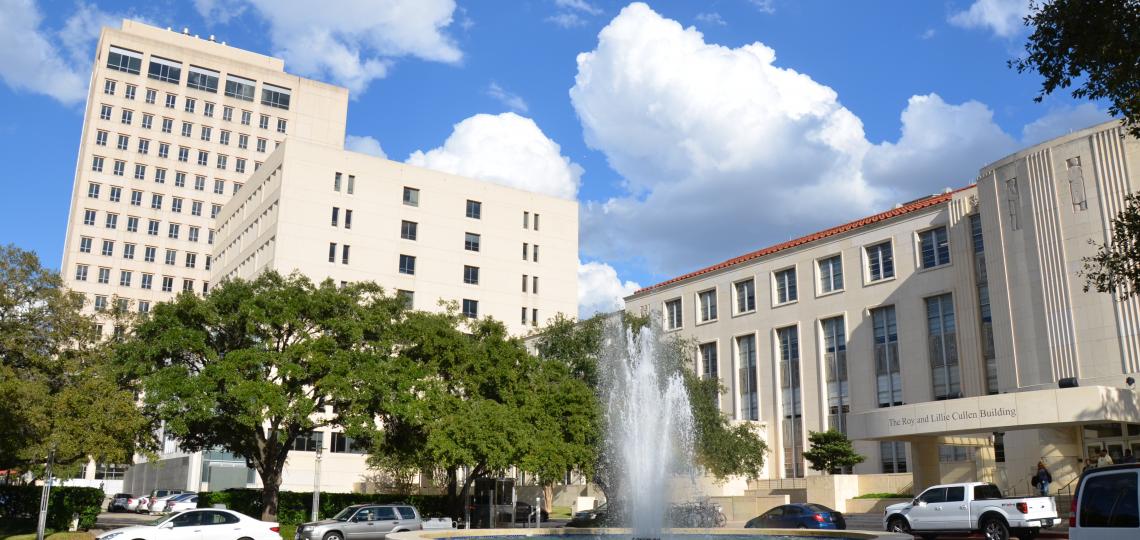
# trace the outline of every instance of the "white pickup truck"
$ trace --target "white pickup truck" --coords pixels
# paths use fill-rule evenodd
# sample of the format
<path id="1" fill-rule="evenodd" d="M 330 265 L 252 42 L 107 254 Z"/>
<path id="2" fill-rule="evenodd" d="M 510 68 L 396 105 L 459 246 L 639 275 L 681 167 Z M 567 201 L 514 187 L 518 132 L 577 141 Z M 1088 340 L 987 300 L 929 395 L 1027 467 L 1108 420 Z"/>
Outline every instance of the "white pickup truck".
<path id="1" fill-rule="evenodd" d="M 1059 523 L 1055 500 L 1050 497 L 1003 498 L 999 488 L 992 484 L 975 482 L 932 486 L 910 502 L 888 506 L 883 516 L 883 524 L 886 531 L 919 535 L 925 540 L 930 540 L 942 534 L 982 531 L 987 540 L 1008 540 L 1011 534 L 1022 540 L 1032 540 L 1043 529 Z"/>

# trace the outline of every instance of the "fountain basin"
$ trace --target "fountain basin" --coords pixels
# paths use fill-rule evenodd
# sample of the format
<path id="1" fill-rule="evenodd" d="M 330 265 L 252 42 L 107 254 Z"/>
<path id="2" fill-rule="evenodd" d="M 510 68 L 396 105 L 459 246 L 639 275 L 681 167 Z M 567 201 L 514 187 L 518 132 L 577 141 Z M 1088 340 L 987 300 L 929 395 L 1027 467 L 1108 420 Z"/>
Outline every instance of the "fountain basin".
<path id="1" fill-rule="evenodd" d="M 517 529 L 466 529 L 413 531 L 388 534 L 388 540 L 433 540 L 455 538 L 478 538 L 492 540 L 597 540 L 605 538 L 616 540 L 632 540 L 630 529 L 620 528 L 578 529 L 551 528 L 533 529 Z M 913 540 L 913 536 L 887 532 L 846 530 L 770 529 L 719 528 L 715 529 L 663 529 L 661 536 L 671 540 L 752 540 L 813 538 L 822 539 L 873 540 Z"/>

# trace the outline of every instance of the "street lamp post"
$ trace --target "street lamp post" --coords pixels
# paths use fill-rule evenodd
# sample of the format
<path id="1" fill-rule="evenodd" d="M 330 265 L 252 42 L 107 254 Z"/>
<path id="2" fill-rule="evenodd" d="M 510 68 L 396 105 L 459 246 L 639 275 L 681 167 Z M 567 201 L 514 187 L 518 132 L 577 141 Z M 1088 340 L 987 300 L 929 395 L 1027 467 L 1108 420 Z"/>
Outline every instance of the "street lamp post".
<path id="1" fill-rule="evenodd" d="M 314 485 L 311 516 L 311 521 L 318 521 L 318 513 L 320 498 L 320 473 L 323 450 L 323 436 L 322 439 L 317 441 L 315 453 L 315 464 Z"/>

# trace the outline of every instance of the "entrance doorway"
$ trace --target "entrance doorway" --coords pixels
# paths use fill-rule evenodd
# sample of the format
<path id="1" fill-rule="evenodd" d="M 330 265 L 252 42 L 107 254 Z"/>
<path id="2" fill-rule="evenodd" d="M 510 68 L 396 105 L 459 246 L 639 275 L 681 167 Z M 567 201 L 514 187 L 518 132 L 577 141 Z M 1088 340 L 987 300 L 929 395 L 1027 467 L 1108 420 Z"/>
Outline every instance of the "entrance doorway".
<path id="1" fill-rule="evenodd" d="M 1101 449 L 1106 449 L 1114 463 L 1121 463 L 1125 458 L 1125 450 L 1129 450 L 1134 461 L 1140 452 L 1140 424 L 1112 423 L 1101 423 L 1082 426 L 1086 460 L 1094 464 Z"/>

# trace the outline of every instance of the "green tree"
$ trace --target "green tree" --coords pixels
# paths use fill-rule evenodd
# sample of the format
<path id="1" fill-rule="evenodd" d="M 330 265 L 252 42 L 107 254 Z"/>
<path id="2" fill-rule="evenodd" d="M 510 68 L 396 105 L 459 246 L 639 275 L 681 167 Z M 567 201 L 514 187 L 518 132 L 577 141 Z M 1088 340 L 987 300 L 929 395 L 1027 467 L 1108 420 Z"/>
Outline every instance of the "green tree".
<path id="1" fill-rule="evenodd" d="M 1111 238 L 1107 243 L 1098 246 L 1096 254 L 1083 259 L 1083 266 L 1081 273 L 1086 280 L 1083 290 L 1087 292 L 1092 289 L 1113 294 L 1121 298 L 1128 298 L 1140 292 L 1140 194 L 1131 194 L 1125 197 L 1125 206 L 1111 222 Z"/>
<path id="2" fill-rule="evenodd" d="M 835 474 L 844 469 L 865 461 L 865 457 L 855 452 L 852 443 L 844 433 L 832 429 L 824 432 L 809 432 L 810 449 L 803 452 L 803 456 L 810 464 L 811 469 L 831 474 Z"/>
<path id="3" fill-rule="evenodd" d="M 220 448 L 249 460 L 264 483 L 262 519 L 275 519 L 282 471 L 295 440 L 315 428 L 331 425 L 358 426 L 374 421 L 367 405 L 375 398 L 364 391 L 387 391 L 385 383 L 375 380 L 386 378 L 391 362 L 394 330 L 403 315 L 403 302 L 370 282 L 337 286 L 329 279 L 318 285 L 297 274 L 285 277 L 270 271 L 251 281 L 234 280 L 221 283 L 202 298 L 186 292 L 169 303 L 156 304 L 147 320 L 142 321 L 118 353 L 128 374 L 140 381 L 145 395 L 144 410 L 153 420 L 164 422 L 166 431 L 178 439 L 182 449 L 193 451 Z"/>
<path id="4" fill-rule="evenodd" d="M 1074 98 L 1095 100 L 1106 99 L 1110 102 L 1109 114 L 1121 117 L 1133 136 L 1140 137 L 1140 59 L 1140 0 L 1052 0 L 1045 2 L 1034 2 L 1024 24 L 1034 28 L 1025 45 L 1026 55 L 1008 63 L 1019 72 L 1036 71 L 1043 77 L 1041 90 L 1034 100 L 1039 102 L 1054 91 L 1078 84 L 1072 91 Z"/>
<path id="5" fill-rule="evenodd" d="M 65 290 L 58 274 L 42 267 L 36 254 L 11 246 L 0 247 L 0 323 L 0 408 L 0 469 L 35 470 L 42 466 L 49 452 L 54 449 L 56 465 L 64 472 L 75 469 L 92 458 L 105 463 L 128 463 L 134 451 L 154 448 L 146 421 L 135 405 L 133 389 L 118 382 L 106 344 L 101 341 L 93 320 L 82 313 L 83 295 Z"/>
<path id="6" fill-rule="evenodd" d="M 697 464 L 717 478 L 723 479 L 729 476 L 743 476 L 749 479 L 757 479 L 763 468 L 768 450 L 768 446 L 752 424 L 744 423 L 733 425 L 717 405 L 717 395 L 725 390 L 718 380 L 702 378 L 687 368 L 684 372 L 684 382 L 689 393 L 697 436 L 695 442 L 695 457 Z"/>

